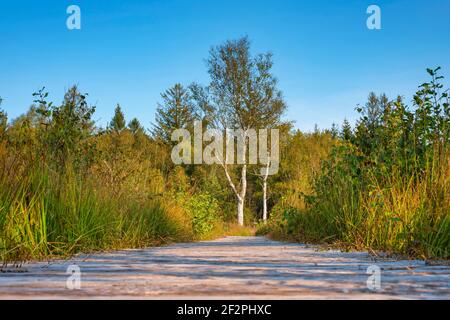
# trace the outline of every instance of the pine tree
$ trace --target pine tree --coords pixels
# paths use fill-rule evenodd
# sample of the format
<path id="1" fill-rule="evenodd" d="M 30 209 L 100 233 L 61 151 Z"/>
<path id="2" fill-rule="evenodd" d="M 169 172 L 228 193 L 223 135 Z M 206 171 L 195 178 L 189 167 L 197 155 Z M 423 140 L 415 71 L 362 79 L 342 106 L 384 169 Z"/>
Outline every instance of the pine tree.
<path id="1" fill-rule="evenodd" d="M 124 113 L 123 113 L 119 104 L 118 103 L 115 109 L 115 112 L 114 116 L 111 121 L 108 127 L 111 130 L 118 132 L 122 131 L 125 127 L 126 126 L 125 122 L 125 118 Z"/>
<path id="2" fill-rule="evenodd" d="M 195 105 L 192 100 L 192 97 L 189 91 L 180 84 L 176 84 L 172 87 L 161 94 L 164 103 L 158 105 L 156 113 L 156 123 L 152 132 L 154 137 L 163 141 L 168 144 L 172 144 L 171 137 L 173 131 L 177 129 L 187 129 L 193 126 L 194 119 L 196 118 Z"/>
<path id="3" fill-rule="evenodd" d="M 339 136 L 339 131 L 338 127 L 336 123 L 332 123 L 332 125 L 330 131 L 329 131 L 332 137 L 335 139 Z"/>
<path id="4" fill-rule="evenodd" d="M 0 140 L 2 140 L 4 136 L 6 130 L 8 118 L 7 120 L 7 113 L 0 108 Z M 3 101 L 1 97 L 0 98 L 0 107 Z"/>
<path id="5" fill-rule="evenodd" d="M 142 133 L 144 132 L 144 128 L 141 125 L 138 119 L 137 118 L 133 118 L 129 123 L 128 125 L 128 129 L 134 134 Z"/>
<path id="6" fill-rule="evenodd" d="M 350 142 L 353 140 L 353 134 L 351 126 L 348 120 L 346 119 L 345 118 L 342 127 L 342 129 L 340 134 L 340 138 L 343 140 Z"/>

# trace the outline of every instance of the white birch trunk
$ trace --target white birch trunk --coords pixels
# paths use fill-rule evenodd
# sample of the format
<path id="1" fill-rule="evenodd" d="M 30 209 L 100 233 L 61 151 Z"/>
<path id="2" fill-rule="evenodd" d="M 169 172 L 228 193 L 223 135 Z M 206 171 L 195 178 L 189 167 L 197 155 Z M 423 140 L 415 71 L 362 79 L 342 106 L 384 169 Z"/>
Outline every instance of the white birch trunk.
<path id="1" fill-rule="evenodd" d="M 263 218 L 264 224 L 267 220 L 267 183 L 265 180 L 263 183 Z"/>
<path id="2" fill-rule="evenodd" d="M 223 169 L 224 167 L 225 174 L 230 186 L 234 192 L 236 196 L 237 202 L 237 213 L 238 223 L 240 226 L 244 226 L 244 212 L 245 200 L 247 185 L 247 165 L 245 164 L 243 165 L 241 173 L 240 191 L 239 192 L 232 180 L 227 167 L 227 161 L 225 158 L 225 162 L 221 162 Z M 244 153 L 245 155 L 245 150 Z"/>
<path id="3" fill-rule="evenodd" d="M 245 225 L 244 224 L 244 199 L 238 198 L 237 204 L 238 220 L 238 224 L 241 226 Z"/>
<path id="4" fill-rule="evenodd" d="M 247 166 L 245 165 L 244 164 L 241 173 L 241 189 L 240 193 L 238 197 L 238 223 L 240 226 L 244 226 L 244 209 L 246 192 L 247 184 Z"/>
<path id="5" fill-rule="evenodd" d="M 267 222 L 268 215 L 267 208 L 267 182 L 269 173 L 270 163 L 270 158 L 269 158 L 267 163 L 265 175 L 263 177 L 263 219 L 264 223 Z"/>

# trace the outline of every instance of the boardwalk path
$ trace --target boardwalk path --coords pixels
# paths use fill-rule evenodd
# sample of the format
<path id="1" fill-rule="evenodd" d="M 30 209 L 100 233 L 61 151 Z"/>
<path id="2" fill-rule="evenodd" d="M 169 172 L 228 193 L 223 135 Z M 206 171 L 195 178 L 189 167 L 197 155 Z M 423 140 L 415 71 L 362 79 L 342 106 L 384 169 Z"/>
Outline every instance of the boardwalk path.
<path id="1" fill-rule="evenodd" d="M 426 298 L 450 299 L 450 266 L 427 266 L 421 261 L 374 261 L 365 253 L 342 253 L 335 251 L 318 251 L 313 247 L 297 244 L 286 244 L 259 237 L 229 237 L 214 241 L 186 244 L 179 244 L 156 248 L 91 255 L 80 255 L 68 261 L 25 265 L 26 273 L 0 273 L 0 299 L 21 298 L 95 298 L 200 299 L 318 299 L 336 298 L 341 299 Z M 367 288 L 367 267 L 374 264 L 381 268 L 381 291 L 373 292 Z M 78 265 L 81 270 L 81 290 L 66 289 L 67 270 L 68 265 Z"/>

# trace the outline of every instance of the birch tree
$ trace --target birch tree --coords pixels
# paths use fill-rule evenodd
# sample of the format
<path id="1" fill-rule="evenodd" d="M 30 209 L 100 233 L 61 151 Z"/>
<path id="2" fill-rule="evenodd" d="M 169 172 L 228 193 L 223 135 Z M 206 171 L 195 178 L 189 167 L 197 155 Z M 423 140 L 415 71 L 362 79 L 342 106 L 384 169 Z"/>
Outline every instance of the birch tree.
<path id="1" fill-rule="evenodd" d="M 267 152 L 267 148 L 268 138 L 267 130 L 261 130 L 259 138 L 259 145 L 260 161 L 263 166 L 260 170 L 260 176 L 262 180 L 263 204 L 263 214 L 262 212 L 263 221 L 266 222 L 268 218 L 268 179 L 270 175 L 273 175 L 275 171 L 278 171 L 279 161 L 279 130 L 272 130 L 271 137 L 271 145 L 270 152 Z"/>
<path id="2" fill-rule="evenodd" d="M 244 211 L 247 188 L 247 178 L 248 166 L 253 163 L 248 161 L 258 156 L 247 151 L 249 140 L 258 130 L 272 127 L 280 118 L 286 108 L 281 91 L 277 89 L 277 79 L 270 73 L 273 65 L 272 55 L 268 53 L 252 56 L 250 52 L 250 42 L 246 36 L 237 40 L 228 41 L 211 49 L 207 63 L 210 82 L 206 89 L 196 85 L 190 86 L 193 96 L 199 104 L 199 109 L 203 110 L 205 122 L 211 127 L 225 133 L 227 143 L 236 142 L 238 146 L 231 153 L 228 149 L 218 163 L 223 167 L 229 185 L 236 197 L 237 207 L 237 216 L 239 225 L 244 225 Z M 239 181 L 233 181 L 230 164 L 234 158 L 234 153 L 236 153 Z"/>

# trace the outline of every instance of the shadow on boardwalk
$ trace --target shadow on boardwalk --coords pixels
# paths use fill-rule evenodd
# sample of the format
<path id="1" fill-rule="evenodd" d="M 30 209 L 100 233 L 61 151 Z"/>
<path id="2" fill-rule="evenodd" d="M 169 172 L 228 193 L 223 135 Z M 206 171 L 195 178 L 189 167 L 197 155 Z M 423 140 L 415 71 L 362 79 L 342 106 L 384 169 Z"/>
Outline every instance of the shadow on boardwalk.
<path id="1" fill-rule="evenodd" d="M 228 237 L 214 241 L 174 245 L 163 247 L 90 255 L 79 255 L 70 260 L 25 265 L 26 273 L 0 273 L 0 299 L 32 298 L 75 299 L 97 298 L 190 299 L 372 299 L 404 299 L 413 298 L 436 299 L 450 299 L 450 266 L 426 266 L 423 261 L 373 261 L 368 254 L 359 252 L 347 253 L 336 251 L 317 251 L 315 247 L 298 244 L 289 244 L 272 241 L 262 237 Z M 381 289 L 374 291 L 367 288 L 367 267 L 377 265 L 381 270 Z M 81 271 L 81 290 L 69 290 L 66 283 L 69 276 L 66 272 L 69 265 L 77 265 Z"/>

